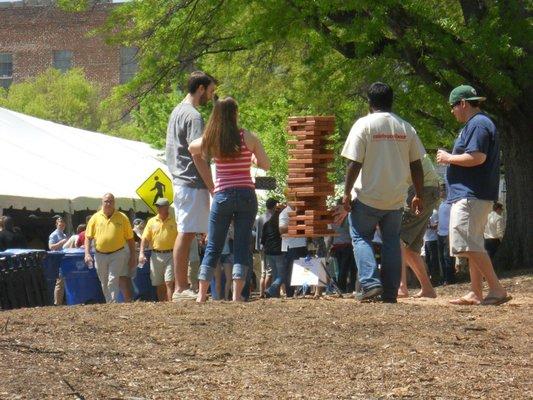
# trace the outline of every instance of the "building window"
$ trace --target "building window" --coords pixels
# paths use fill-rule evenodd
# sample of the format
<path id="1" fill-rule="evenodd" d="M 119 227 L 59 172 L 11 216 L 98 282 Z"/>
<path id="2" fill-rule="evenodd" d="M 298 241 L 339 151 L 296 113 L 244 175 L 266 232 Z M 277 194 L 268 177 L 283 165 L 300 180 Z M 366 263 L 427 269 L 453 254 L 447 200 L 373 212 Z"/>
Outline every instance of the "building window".
<path id="1" fill-rule="evenodd" d="M 132 79 L 138 69 L 137 52 L 137 48 L 133 47 L 120 47 L 120 84 L 126 83 Z"/>
<path id="2" fill-rule="evenodd" d="M 69 70 L 72 66 L 72 60 L 73 52 L 66 50 L 53 51 L 53 67 L 59 70 L 64 73 Z"/>
<path id="3" fill-rule="evenodd" d="M 0 87 L 7 89 L 11 85 L 12 81 L 13 71 L 13 67 L 12 54 L 8 53 L 0 53 Z"/>

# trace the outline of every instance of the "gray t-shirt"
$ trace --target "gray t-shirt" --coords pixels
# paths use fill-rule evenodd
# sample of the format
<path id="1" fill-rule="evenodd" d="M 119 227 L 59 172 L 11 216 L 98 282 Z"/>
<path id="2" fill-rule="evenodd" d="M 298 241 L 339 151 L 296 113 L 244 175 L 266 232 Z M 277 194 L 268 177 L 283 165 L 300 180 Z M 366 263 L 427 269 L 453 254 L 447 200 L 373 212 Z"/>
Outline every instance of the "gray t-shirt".
<path id="1" fill-rule="evenodd" d="M 167 129 L 166 144 L 166 157 L 167 165 L 172 176 L 174 184 L 196 188 L 207 188 L 199 174 L 188 149 L 190 143 L 194 140 L 202 136 L 204 123 L 201 115 L 191 103 L 183 102 L 176 106 L 171 114 Z"/>

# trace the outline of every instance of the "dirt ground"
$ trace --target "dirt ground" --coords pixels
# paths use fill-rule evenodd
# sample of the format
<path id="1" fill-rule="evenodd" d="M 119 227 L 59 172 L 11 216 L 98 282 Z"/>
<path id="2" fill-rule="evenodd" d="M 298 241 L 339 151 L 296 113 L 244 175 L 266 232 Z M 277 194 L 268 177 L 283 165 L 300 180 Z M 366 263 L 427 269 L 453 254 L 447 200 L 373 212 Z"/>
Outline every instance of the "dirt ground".
<path id="1" fill-rule="evenodd" d="M 285 399 L 409 399 L 529 399 L 533 398 L 532 360 L 533 308 L 533 275 L 521 275 L 503 280 L 514 300 L 502 306 L 457 307 L 445 303 L 451 297 L 465 292 L 467 284 L 438 288 L 439 300 L 403 300 L 398 304 L 362 304 L 347 298 L 257 300 L 246 304 L 235 304 L 224 302 L 165 304 L 146 303 L 24 309 L 0 312 L 0 399 Z"/>

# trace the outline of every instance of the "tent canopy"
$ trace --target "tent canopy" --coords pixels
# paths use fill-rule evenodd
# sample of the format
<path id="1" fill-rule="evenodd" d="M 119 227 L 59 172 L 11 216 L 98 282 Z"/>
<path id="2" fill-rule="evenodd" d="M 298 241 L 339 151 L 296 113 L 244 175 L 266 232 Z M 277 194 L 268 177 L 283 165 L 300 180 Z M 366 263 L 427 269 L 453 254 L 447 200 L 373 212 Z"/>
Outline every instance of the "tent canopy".
<path id="1" fill-rule="evenodd" d="M 98 133 L 70 127 L 0 108 L 0 209 L 12 207 L 22 209 L 62 212 L 71 212 L 89 209 L 93 210 L 98 209 L 103 194 L 109 192 L 115 195 L 117 208 L 145 212 L 150 211 L 136 193 L 136 189 L 159 167 L 169 176 L 168 170 L 161 158 L 161 151 L 151 148 L 148 144 L 105 135 Z"/>

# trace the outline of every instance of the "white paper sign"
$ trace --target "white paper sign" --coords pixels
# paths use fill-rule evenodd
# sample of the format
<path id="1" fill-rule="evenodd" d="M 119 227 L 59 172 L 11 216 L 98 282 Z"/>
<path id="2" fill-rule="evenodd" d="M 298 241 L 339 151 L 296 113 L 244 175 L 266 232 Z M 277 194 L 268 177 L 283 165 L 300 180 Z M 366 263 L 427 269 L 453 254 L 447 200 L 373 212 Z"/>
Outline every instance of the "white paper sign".
<path id="1" fill-rule="evenodd" d="M 301 258 L 294 261 L 291 278 L 291 286 L 313 285 L 320 286 L 326 286 L 327 278 L 325 267 L 325 258 L 311 258 L 307 260 L 306 258 Z"/>

